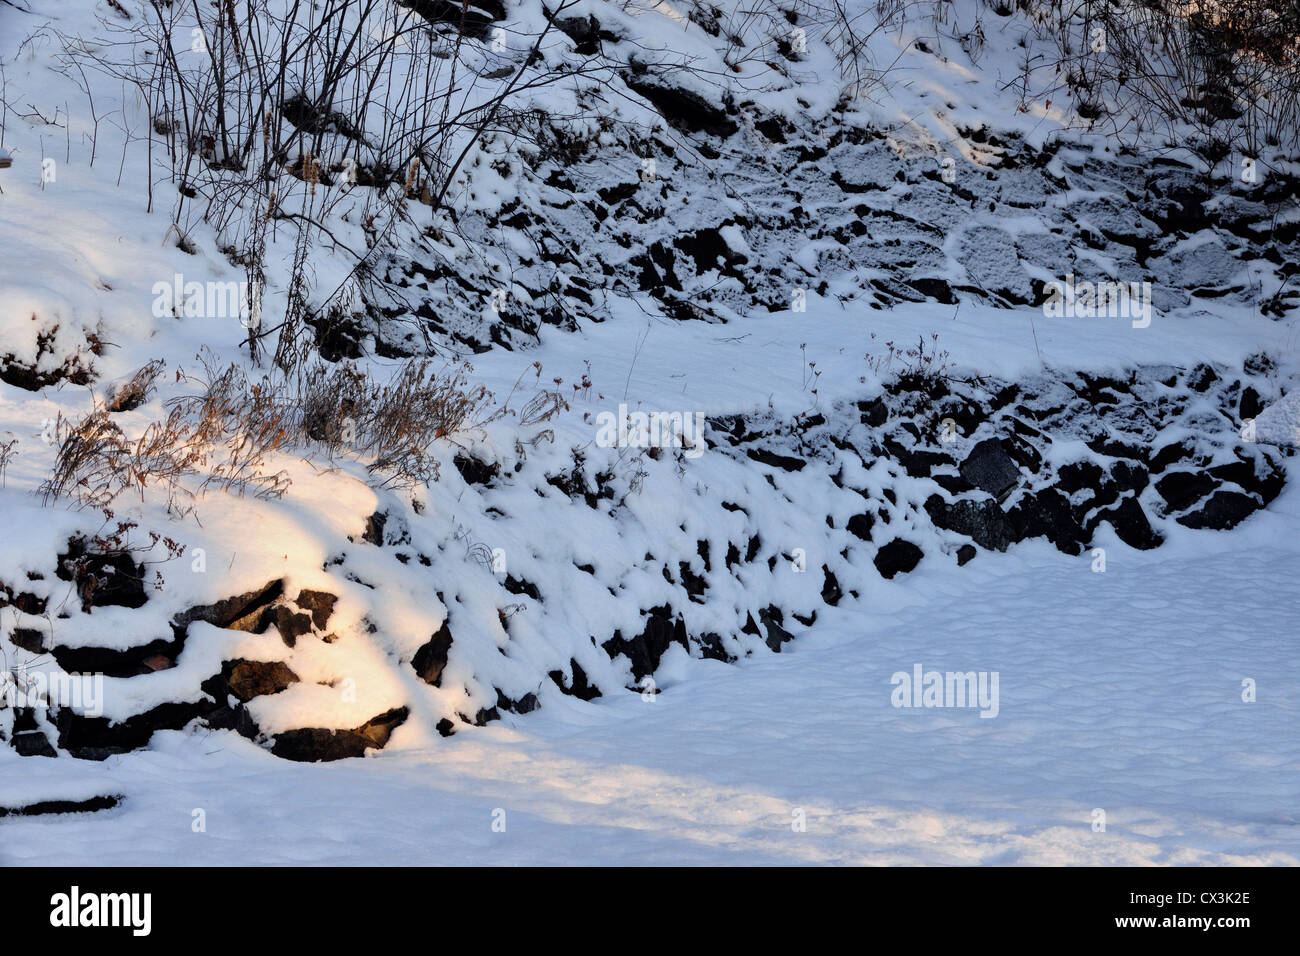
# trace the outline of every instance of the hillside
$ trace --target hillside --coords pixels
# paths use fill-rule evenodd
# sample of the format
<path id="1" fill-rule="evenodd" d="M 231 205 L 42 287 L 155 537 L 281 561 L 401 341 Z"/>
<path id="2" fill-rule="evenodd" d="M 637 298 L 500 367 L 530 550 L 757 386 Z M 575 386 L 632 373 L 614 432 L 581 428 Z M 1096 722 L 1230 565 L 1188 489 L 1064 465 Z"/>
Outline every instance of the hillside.
<path id="1" fill-rule="evenodd" d="M 148 863 L 184 847 L 185 862 L 1294 863 L 1296 554 L 1300 501 L 1288 475 L 1296 440 L 1300 148 L 1280 91 L 1254 113 L 1218 101 L 1164 117 L 1078 51 L 1061 54 L 1060 4 L 959 2 L 734 4 L 474 2 L 81 3 L 17 0 L 0 6 L 0 150 L 0 493 L 8 532 L 0 545 L 0 809 L 84 810 L 8 820 L 58 862 Z M 1259 42 L 1250 90 L 1294 77 L 1296 60 Z M 976 679 L 959 705 L 910 690 L 929 670 Z M 40 862 L 12 845 L 0 859 Z"/>

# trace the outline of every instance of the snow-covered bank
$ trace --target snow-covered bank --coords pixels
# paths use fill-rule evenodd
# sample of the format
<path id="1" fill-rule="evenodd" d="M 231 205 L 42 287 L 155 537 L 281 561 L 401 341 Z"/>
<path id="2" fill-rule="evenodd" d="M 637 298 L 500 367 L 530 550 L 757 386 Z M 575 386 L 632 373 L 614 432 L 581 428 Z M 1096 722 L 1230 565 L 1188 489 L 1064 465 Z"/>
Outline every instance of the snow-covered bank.
<path id="1" fill-rule="evenodd" d="M 734 667 L 676 656 L 664 667 L 664 693 L 651 703 L 633 695 L 593 704 L 574 701 L 444 741 L 432 752 L 390 752 L 368 760 L 321 765 L 285 764 L 232 734 L 162 734 L 151 750 L 95 763 L 27 760 L 22 777 L 3 775 L 0 803 L 41 794 L 83 798 L 87 790 L 125 795 L 121 808 L 90 815 L 6 820 L 5 864 L 274 864 L 869 863 L 1119 864 L 1300 863 L 1300 748 L 1295 737 L 1300 671 L 1292 647 L 1300 622 L 1300 590 L 1291 549 L 1260 542 L 1263 531 L 1203 551 L 1131 553 L 1100 574 L 1043 546 L 997 557 L 960 575 L 918 573 L 903 597 L 871 614 L 831 612 L 780 657 L 756 657 Z M 890 705 L 890 675 L 917 662 L 939 669 L 998 670 L 1002 705 L 997 719 L 981 720 L 975 710 L 899 710 Z M 1274 519 L 1294 541 L 1300 501 L 1288 492 Z M 1255 704 L 1240 699 L 1245 677 L 1259 682 Z M 1095 809 L 1105 810 L 1106 832 L 1093 831 Z M 207 832 L 193 832 L 201 809 Z M 807 831 L 792 829 L 802 809 Z"/>

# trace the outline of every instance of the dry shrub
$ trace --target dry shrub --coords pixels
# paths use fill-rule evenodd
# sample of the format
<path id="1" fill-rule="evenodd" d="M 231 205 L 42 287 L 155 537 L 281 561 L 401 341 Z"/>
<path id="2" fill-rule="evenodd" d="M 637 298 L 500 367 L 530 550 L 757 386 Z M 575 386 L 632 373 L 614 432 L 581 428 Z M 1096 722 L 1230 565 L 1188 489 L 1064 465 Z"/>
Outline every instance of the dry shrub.
<path id="1" fill-rule="evenodd" d="M 82 506 L 105 507 L 128 489 L 138 489 L 143 499 L 144 490 L 151 482 L 167 488 L 169 509 L 176 510 L 181 500 L 193 496 L 181 484 L 182 478 L 195 473 L 206 457 L 205 448 L 193 439 L 192 429 L 175 412 L 163 421 L 151 423 L 137 440 L 129 440 L 111 419 L 109 409 L 101 404 L 80 421 L 73 424 L 60 416 L 54 427 L 59 449 L 54 472 L 41 486 L 45 502 L 62 497 L 72 497 Z"/>
<path id="2" fill-rule="evenodd" d="M 508 415 L 517 415 L 522 427 L 544 423 L 569 406 L 559 391 L 542 389 L 517 412 L 504 405 L 492 410 L 493 396 L 484 385 L 469 385 L 470 365 L 452 362 L 437 368 L 429 358 L 415 359 L 398 366 L 387 382 L 375 382 L 365 370 L 351 363 L 332 365 L 316 359 L 299 365 L 292 379 L 277 370 L 254 381 L 240 365 L 219 366 L 209 352 L 201 356 L 202 374 L 177 377 L 198 387 L 194 393 L 169 400 L 167 419 L 150 424 L 139 438 L 130 441 L 112 419 L 110 406 L 98 406 L 80 422 L 70 423 L 60 417 L 55 429 L 60 447 L 54 472 L 41 488 L 46 502 L 68 496 L 83 506 L 106 507 L 125 491 L 156 485 L 166 489 L 170 510 L 184 510 L 184 503 L 211 488 L 264 498 L 280 497 L 290 484 L 284 471 L 269 473 L 266 462 L 273 452 L 313 445 L 357 455 L 383 487 L 427 484 L 438 479 L 438 462 L 432 453 L 437 441 Z M 162 369 L 151 364 L 137 374 L 143 394 Z"/>
<path id="3" fill-rule="evenodd" d="M 191 440 L 196 446 L 213 449 L 212 466 L 201 487 L 204 491 L 210 485 L 241 494 L 249 492 L 260 498 L 280 497 L 290 484 L 285 472 L 267 474 L 264 470 L 266 457 L 289 443 L 295 428 L 282 386 L 267 376 L 253 383 L 242 368 L 232 365 L 215 375 L 210 360 L 205 364 L 206 378 L 197 379 L 203 388 L 199 394 L 170 400 L 171 415 L 180 417 L 189 427 Z"/>
<path id="4" fill-rule="evenodd" d="M 114 390 L 107 402 L 107 410 L 114 413 L 134 410 L 145 403 L 153 391 L 155 382 L 166 365 L 162 360 L 152 360 L 134 373 L 131 378 Z"/>
<path id="5" fill-rule="evenodd" d="M 481 423 L 493 396 L 483 385 L 468 386 L 470 365 L 452 364 L 436 370 L 430 359 L 416 359 L 399 366 L 386 385 L 373 382 L 364 371 L 349 362 L 331 368 L 323 363 L 309 364 L 300 371 L 299 378 L 304 384 L 299 393 L 300 434 L 305 438 L 335 448 L 347 448 L 368 460 L 367 471 L 387 474 L 381 484 L 406 486 L 434 481 L 439 476 L 437 463 L 430 453 L 435 441 Z"/>
<path id="6" fill-rule="evenodd" d="M 1257 158 L 1265 147 L 1294 149 L 1300 140 L 1300 39 L 1296 27 L 1300 12 L 1298 0 L 1032 0 L 1032 13 L 1055 38 L 1061 52 L 1057 71 L 1075 97 L 1081 118 L 1101 121 L 1133 143 L 1143 144 L 1143 132 L 1164 132 L 1172 143 L 1191 146 L 1214 164 L 1233 151 Z"/>
<path id="7" fill-rule="evenodd" d="M 9 463 L 12 458 L 17 456 L 16 447 L 18 443 L 18 439 L 14 437 L 6 441 L 0 441 L 0 488 L 5 487 L 6 471 Z M 12 432 L 4 432 L 8 435 L 12 435 Z"/>

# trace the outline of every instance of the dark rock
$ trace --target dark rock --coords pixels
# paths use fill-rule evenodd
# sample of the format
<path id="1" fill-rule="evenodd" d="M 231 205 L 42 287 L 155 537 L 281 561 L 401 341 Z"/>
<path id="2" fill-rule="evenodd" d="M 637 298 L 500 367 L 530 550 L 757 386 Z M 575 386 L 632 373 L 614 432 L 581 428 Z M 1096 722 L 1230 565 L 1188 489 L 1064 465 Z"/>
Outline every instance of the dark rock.
<path id="1" fill-rule="evenodd" d="M 998 411 L 1004 408 L 1021 395 L 1021 387 L 1014 383 L 1003 386 L 992 398 L 990 405 L 991 411 Z"/>
<path id="2" fill-rule="evenodd" d="M 698 637 L 697 641 L 702 659 L 716 660 L 728 663 L 734 662 L 736 658 L 728 653 L 719 634 L 711 632 L 706 632 Z"/>
<path id="3" fill-rule="evenodd" d="M 449 629 L 449 617 L 427 643 L 418 649 L 412 659 L 412 666 L 421 679 L 435 687 L 440 686 L 441 675 L 447 664 L 449 650 L 452 644 L 452 635 Z"/>
<path id="4" fill-rule="evenodd" d="M 1042 462 L 1042 456 L 1032 444 L 1019 435 L 1011 435 L 1004 439 L 1002 443 L 1004 449 L 1016 464 L 1036 473 L 1040 470 Z"/>
<path id="5" fill-rule="evenodd" d="M 950 284 L 944 279 L 935 277 L 924 277 L 904 281 L 927 298 L 936 300 L 943 304 L 955 304 L 957 300 L 952 291 Z"/>
<path id="6" fill-rule="evenodd" d="M 780 653 L 781 645 L 793 640 L 794 636 L 783 628 L 783 613 L 776 607 L 770 605 L 759 612 L 759 619 L 766 631 L 765 643 L 774 653 Z"/>
<path id="7" fill-rule="evenodd" d="M 780 117 L 772 116 L 754 123 L 755 128 L 766 138 L 773 143 L 785 143 L 787 139 L 785 131 L 786 127 L 784 122 Z"/>
<path id="8" fill-rule="evenodd" d="M 223 676 L 230 693 L 241 701 L 246 702 L 256 697 L 277 694 L 293 684 L 301 680 L 284 662 L 264 662 L 239 659 L 223 663 Z"/>
<path id="9" fill-rule="evenodd" d="M 1259 508 L 1260 504 L 1254 497 L 1236 492 L 1220 490 L 1215 492 L 1200 510 L 1178 517 L 1177 522 L 1187 527 L 1196 529 L 1207 528 L 1217 530 L 1226 530 L 1235 526 Z"/>
<path id="10" fill-rule="evenodd" d="M 1210 476 L 1202 473 L 1182 472 L 1171 472 L 1155 483 L 1156 490 L 1167 503 L 1172 511 L 1180 511 L 1188 508 L 1211 492 L 1217 486 L 1217 482 Z"/>
<path id="11" fill-rule="evenodd" d="M 484 39 L 488 38 L 493 20 L 502 20 L 506 17 L 500 0 L 475 0 L 470 4 L 464 4 L 450 0 L 397 0 L 397 5 L 411 9 L 422 18 L 432 24 L 445 24 L 455 28 L 464 35 Z"/>
<path id="12" fill-rule="evenodd" d="M 312 617 L 307 613 L 294 611 L 288 606 L 281 604 L 267 609 L 264 615 L 264 622 L 266 626 L 274 625 L 286 647 L 295 647 L 297 637 L 312 633 Z"/>
<path id="13" fill-rule="evenodd" d="M 974 559 L 977 553 L 976 548 L 970 544 L 963 544 L 956 552 L 959 567 L 964 565 Z"/>
<path id="14" fill-rule="evenodd" d="M 685 624 L 679 615 L 674 621 L 671 607 L 664 606 L 651 609 L 642 633 L 630 640 L 622 637 L 618 631 L 602 645 L 612 659 L 622 653 L 630 659 L 633 676 L 638 681 L 656 670 L 663 655 L 673 643 L 679 644 L 684 648 L 688 648 Z"/>
<path id="15" fill-rule="evenodd" d="M 695 273 L 704 274 L 715 270 L 741 278 L 741 273 L 736 269 L 746 262 L 745 256 L 738 253 L 729 246 L 718 229 L 698 229 L 691 233 L 685 233 L 674 239 L 671 244 L 695 262 Z"/>
<path id="16" fill-rule="evenodd" d="M 1059 489 L 1048 487 L 1024 498 L 1009 514 L 1009 518 L 1016 532 L 1017 539 L 1036 537 L 1046 537 L 1062 552 L 1073 555 L 1082 553 L 1082 543 L 1087 541 L 1089 536 L 1080 524 L 1069 501 Z"/>
<path id="17" fill-rule="evenodd" d="M 489 485 L 500 475 L 500 464 L 490 464 L 479 459 L 459 452 L 453 459 L 453 463 L 464 479 L 469 484 Z"/>
<path id="18" fill-rule="evenodd" d="M 685 132 L 704 132 L 724 139 L 735 133 L 739 127 L 726 110 L 712 105 L 700 95 L 688 90 L 667 86 L 644 75 L 629 73 L 624 78 L 628 86 L 651 102 L 670 125 Z"/>
<path id="19" fill-rule="evenodd" d="M 861 422 L 872 427 L 878 427 L 884 424 L 888 420 L 889 414 L 888 406 L 883 399 L 877 398 L 870 401 L 860 401 L 856 403 L 861 415 Z"/>
<path id="20" fill-rule="evenodd" d="M 548 675 L 555 684 L 567 695 L 576 697 L 581 700 L 588 701 L 601 697 L 601 691 L 589 682 L 584 670 L 576 660 L 571 659 L 571 677 L 567 678 L 560 670 L 551 671 Z"/>
<path id="21" fill-rule="evenodd" d="M 725 558 L 726 569 L 731 570 L 737 565 L 741 563 L 741 556 L 738 547 L 732 542 L 728 542 L 728 546 Z"/>
<path id="22" fill-rule="evenodd" d="M 1102 521 L 1111 524 L 1120 540 L 1134 549 L 1149 550 L 1159 546 L 1163 539 L 1154 532 L 1138 501 L 1132 497 L 1126 497 L 1116 507 L 1099 512 L 1090 522 L 1092 528 Z"/>
<path id="23" fill-rule="evenodd" d="M 16 594 L 6 585 L 0 582 L 0 607 L 7 607 L 11 606 L 22 613 L 40 616 L 46 612 L 47 600 L 29 592 L 20 592 Z"/>
<path id="24" fill-rule="evenodd" d="M 316 628 L 323 630 L 326 626 L 337 601 L 337 597 L 327 592 L 305 589 L 301 589 L 295 601 L 298 607 L 310 612 L 312 622 Z"/>
<path id="25" fill-rule="evenodd" d="M 1184 441 L 1179 441 L 1161 448 L 1151 460 L 1150 467 L 1151 474 L 1158 474 L 1173 463 L 1191 458 L 1194 453 L 1194 448 L 1190 442 Z"/>
<path id="26" fill-rule="evenodd" d="M 52 757 L 57 757 L 57 752 L 49 742 L 45 734 L 40 731 L 28 731 L 20 733 L 15 733 L 11 742 L 12 747 L 20 756 L 29 757 L 33 756 Z"/>
<path id="27" fill-rule="evenodd" d="M 1133 492 L 1140 495 L 1145 489 L 1149 481 L 1149 475 L 1145 467 L 1135 462 L 1123 461 L 1117 461 L 1111 465 L 1110 475 L 1117 488 L 1121 491 Z"/>
<path id="28" fill-rule="evenodd" d="M 704 577 L 695 573 L 687 562 L 679 562 L 679 575 L 689 598 L 699 603 L 704 603 L 703 596 L 707 588 L 707 582 Z"/>
<path id="29" fill-rule="evenodd" d="M 119 795 L 106 795 L 94 797 L 79 801 L 67 801 L 63 800 L 43 801 L 19 807 L 0 807 L 0 818 L 11 816 L 34 816 L 75 813 L 94 812 L 116 808 L 124 798 Z"/>
<path id="30" fill-rule="evenodd" d="M 1056 487 L 1066 494 L 1073 494 L 1085 488 L 1095 490 L 1101 486 L 1103 475 L 1101 467 L 1092 462 L 1079 462 L 1069 463 L 1060 467 L 1057 473 Z"/>
<path id="31" fill-rule="evenodd" d="M 603 39 L 608 40 L 618 40 L 615 35 L 600 28 L 600 24 L 595 15 L 585 17 L 571 17 L 556 19 L 555 27 L 575 41 L 575 53 L 585 56 L 595 55 L 599 50 L 599 41 Z"/>
<path id="32" fill-rule="evenodd" d="M 74 582 L 84 611 L 89 612 L 92 607 L 117 606 L 137 609 L 146 603 L 144 566 L 136 562 L 129 551 L 123 550 L 100 553 L 88 550 L 88 540 L 83 537 L 76 537 L 69 540 L 66 552 L 58 556 L 57 574 L 60 579 Z"/>
<path id="33" fill-rule="evenodd" d="M 172 620 L 173 630 L 183 633 L 191 622 L 201 620 L 217 627 L 251 632 L 261 623 L 263 610 L 281 597 L 283 593 L 283 580 L 276 579 L 259 589 L 225 599 L 212 605 L 196 606 L 174 616 Z"/>
<path id="34" fill-rule="evenodd" d="M 498 689 L 497 694 L 497 709 L 519 714 L 527 714 L 537 709 L 541 705 L 535 693 L 529 692 L 517 700 L 513 700 Z"/>
<path id="35" fill-rule="evenodd" d="M 844 594 L 836 577 L 829 569 L 827 565 L 823 565 L 824 579 L 821 595 L 823 602 L 831 606 L 836 606 Z"/>
<path id="36" fill-rule="evenodd" d="M 901 464 L 910 477 L 929 477 L 933 468 L 937 466 L 951 466 L 956 463 L 951 457 L 945 454 L 919 449 L 909 449 L 893 438 L 885 438 L 882 443 L 887 453 Z M 915 433 L 915 428 L 908 423 L 903 426 Z M 920 435 L 914 434 L 914 438 Z"/>
<path id="37" fill-rule="evenodd" d="M 209 713 L 204 720 L 208 727 L 219 730 L 231 730 L 250 740 L 255 740 L 260 736 L 260 731 L 248 709 L 241 704 L 233 706 L 221 706 Z"/>
<path id="38" fill-rule="evenodd" d="M 880 548 L 874 558 L 874 564 L 883 578 L 891 579 L 900 573 L 908 573 L 916 567 L 923 555 L 923 551 L 916 545 L 899 537 Z"/>
<path id="39" fill-rule="evenodd" d="M 53 350 L 40 347 L 43 338 L 38 335 L 38 362 L 30 364 L 23 363 L 11 352 L 0 357 L 0 381 L 28 391 L 35 392 L 64 381 L 79 385 L 85 385 L 91 382 L 94 370 L 83 365 L 80 356 L 76 354 L 66 359 L 61 366 L 49 371 L 41 370 L 39 357 Z"/>
<path id="40" fill-rule="evenodd" d="M 30 653 L 39 655 L 46 651 L 45 642 L 45 635 L 40 631 L 35 629 L 16 627 L 10 636 L 11 642 L 17 647 Z"/>
<path id="41" fill-rule="evenodd" d="M 1122 395 L 1131 393 L 1131 389 L 1126 382 L 1106 376 L 1093 376 L 1086 373 L 1080 373 L 1078 382 L 1066 382 L 1076 393 L 1094 407 L 1118 404 Z"/>
<path id="42" fill-rule="evenodd" d="M 1013 525 L 996 501 L 990 498 L 984 498 L 979 500 L 961 499 L 951 504 L 945 503 L 939 495 L 931 495 L 923 506 L 937 527 L 967 535 L 984 548 L 1004 552 L 1017 539 Z"/>
<path id="43" fill-rule="evenodd" d="M 204 716 L 216 707 L 210 702 L 193 702 L 165 703 L 118 723 L 114 723 L 103 717 L 87 717 L 76 714 L 68 707 L 59 709 L 56 720 L 59 734 L 58 747 L 79 758 L 99 760 L 146 746 L 157 730 L 180 730 L 193 720 Z"/>
<path id="44" fill-rule="evenodd" d="M 1266 474 L 1260 475 L 1255 461 L 1243 459 L 1208 469 L 1208 474 L 1218 479 L 1235 483 L 1245 492 L 1259 495 L 1264 504 L 1272 502 L 1285 486 L 1285 473 L 1266 457 L 1261 456 L 1260 462 L 1266 469 Z"/>
<path id="45" fill-rule="evenodd" d="M 867 512 L 850 516 L 845 528 L 852 534 L 864 541 L 870 541 L 872 528 L 874 524 L 874 517 Z"/>
<path id="46" fill-rule="evenodd" d="M 943 489 L 953 495 L 961 495 L 974 490 L 974 486 L 959 474 L 941 474 L 930 476 Z"/>
<path id="47" fill-rule="evenodd" d="M 382 546 L 384 542 L 384 529 L 387 522 L 387 515 L 377 511 L 367 518 L 365 530 L 362 535 L 362 539 L 377 546 Z"/>
<path id="48" fill-rule="evenodd" d="M 1258 416 L 1264 407 L 1259 395 L 1253 387 L 1247 386 L 1242 393 L 1239 408 L 1239 412 L 1241 420 L 1252 419 Z"/>
<path id="49" fill-rule="evenodd" d="M 506 575 L 503 585 L 508 592 L 517 595 L 526 595 L 537 601 L 542 601 L 541 596 L 539 591 L 535 585 L 525 579 L 517 579 L 510 575 Z"/>
<path id="50" fill-rule="evenodd" d="M 1203 363 L 1196 366 L 1189 375 L 1187 383 L 1195 392 L 1205 393 L 1219 378 L 1218 374 L 1208 365 Z"/>
<path id="51" fill-rule="evenodd" d="M 748 449 L 746 453 L 750 459 L 770 466 L 793 472 L 801 471 L 807 463 L 799 458 L 779 455 L 765 449 Z"/>
<path id="52" fill-rule="evenodd" d="M 107 677 L 132 677 L 154 672 L 159 668 L 152 663 L 160 659 L 174 662 L 183 648 L 183 641 L 180 637 L 170 640 L 159 638 L 145 644 L 123 650 L 98 647 L 67 647 L 59 645 L 52 647 L 50 652 L 63 670 L 69 673 L 92 674 L 102 674 Z"/>
<path id="53" fill-rule="evenodd" d="M 990 437 L 976 444 L 959 468 L 962 476 L 974 486 L 1002 500 L 1015 488 L 1020 479 L 1020 471 L 999 440 Z"/>
<path id="54" fill-rule="evenodd" d="M 1150 451 L 1146 448 L 1103 436 L 1090 440 L 1087 444 L 1090 449 L 1096 453 L 1110 457 L 1126 458 L 1135 461 L 1146 462 Z"/>
<path id="55" fill-rule="evenodd" d="M 367 749 L 381 749 L 386 745 L 393 730 L 407 719 L 410 711 L 405 706 L 385 712 L 353 730 L 332 730 L 317 728 L 309 728 L 287 731 L 275 736 L 271 752 L 276 756 L 300 762 L 320 762 L 362 756 Z"/>

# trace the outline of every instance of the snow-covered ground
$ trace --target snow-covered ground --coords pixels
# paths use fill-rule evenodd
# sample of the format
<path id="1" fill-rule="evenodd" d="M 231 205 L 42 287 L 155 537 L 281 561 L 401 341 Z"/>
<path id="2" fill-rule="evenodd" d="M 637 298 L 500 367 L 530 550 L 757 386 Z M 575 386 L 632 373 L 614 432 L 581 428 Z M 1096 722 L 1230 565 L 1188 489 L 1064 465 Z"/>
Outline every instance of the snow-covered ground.
<path id="1" fill-rule="evenodd" d="M 1036 545 L 974 564 L 962 575 L 917 573 L 891 606 L 831 612 L 783 654 L 730 665 L 671 656 L 660 670 L 662 694 L 651 702 L 634 695 L 588 703 L 572 700 L 442 741 L 436 748 L 329 764 L 287 764 L 231 733 L 164 733 L 150 749 L 97 764 L 34 760 L 0 779 L 0 801 L 121 793 L 123 806 L 97 814 L 5 820 L 0 862 L 7 864 L 669 864 L 676 863 L 1295 864 L 1300 861 L 1300 664 L 1293 648 L 1300 629 L 1300 581 L 1295 572 L 1300 495 L 1289 491 L 1255 527 L 1196 551 L 1129 552 L 1094 574 L 1089 557 L 1071 559 Z M 1000 711 L 984 720 L 976 710 L 898 709 L 891 706 L 891 674 L 925 668 L 1000 672 Z M 1241 700 L 1245 678 L 1257 681 L 1257 701 Z M 1094 831 L 1096 809 L 1105 810 L 1106 832 Z M 207 832 L 193 832 L 200 809 Z"/>
<path id="2" fill-rule="evenodd" d="M 552 272 L 591 278 L 608 259 L 623 268 L 668 225 L 680 237 L 716 235 L 753 257 L 744 275 L 807 310 L 778 310 L 703 254 L 680 298 L 713 304 L 725 323 L 666 317 L 664 301 L 622 274 L 569 325 L 518 326 L 473 360 L 472 380 L 504 399 L 524 372 L 529 390 L 559 378 L 573 408 L 528 428 L 507 417 L 435 441 L 440 481 L 395 491 L 346 448 L 334 458 L 305 442 L 269 456 L 293 483 L 274 501 L 209 489 L 178 515 L 157 485 L 118 496 L 114 519 L 138 521 L 135 544 L 167 577 L 140 607 L 84 604 L 56 571 L 70 539 L 101 527 L 99 510 L 40 496 L 57 454 L 53 422 L 78 420 L 146 361 L 167 361 L 156 395 L 112 418 L 133 439 L 195 387 L 196 352 L 253 370 L 234 315 L 155 315 L 155 283 L 241 279 L 211 224 L 191 222 L 194 252 L 178 249 L 167 216 L 177 185 L 156 175 L 157 208 L 145 213 L 146 141 L 113 124 L 150 124 L 139 99 L 97 79 L 104 129 L 85 113 L 75 81 L 54 69 L 62 36 L 98 36 L 114 8 L 29 0 L 38 16 L 0 5 L 12 166 L 0 173 L 0 442 L 14 442 L 0 470 L 0 668 L 31 651 L 30 671 L 58 675 L 75 660 L 111 661 L 102 714 L 118 722 L 173 705 L 185 712 L 129 752 L 77 760 L 63 724 L 0 705 L 0 810 L 113 795 L 119 806 L 82 815 L 0 816 L 0 864 L 1300 864 L 1300 490 L 1290 481 L 1274 501 L 1258 493 L 1297 427 L 1300 316 L 1260 314 L 1283 256 L 1192 255 L 1213 239 L 1208 226 L 1156 264 L 1168 296 L 1146 328 L 1122 318 L 1063 318 L 989 294 L 1046 278 L 1063 277 L 1088 260 L 1108 275 L 1141 279 L 1132 251 L 1159 231 L 1126 205 L 1095 228 L 1065 209 L 1093 200 L 971 146 L 991 128 L 1038 148 L 1069 132 L 1064 102 L 1017 107 L 1006 87 L 1023 22 L 992 20 L 983 60 L 950 37 L 940 53 L 913 46 L 918 25 L 873 37 L 881 64 L 904 56 L 890 97 L 837 114 L 838 88 L 814 81 L 831 56 L 818 46 L 788 69 L 750 58 L 735 83 L 792 125 L 772 168 L 822 181 L 801 197 L 811 225 L 772 232 L 806 184 L 742 183 L 745 202 L 711 182 L 711 164 L 660 160 L 660 193 L 641 188 L 641 121 L 681 145 L 646 101 L 611 108 L 621 124 L 560 188 L 536 170 L 495 181 L 489 145 L 465 191 L 466 229 L 511 267 L 534 249 L 492 217 L 514 201 L 557 209 L 556 234 L 581 239 L 583 262 L 536 258 L 510 294 L 539 313 Z M 1112 521 L 1078 529 L 1079 557 L 1026 533 L 1004 552 L 930 520 L 924 501 L 958 483 L 957 465 L 980 439 L 1010 440 L 1012 429 L 1044 453 L 1045 468 L 1018 463 L 1008 512 L 1059 481 L 1060 465 L 1114 467 L 1089 441 L 1099 437 L 1143 445 L 1142 487 L 1123 489 L 1164 540 L 1149 552 L 1124 545 Z M 405 336 L 449 357 L 501 330 L 488 268 L 455 242 L 435 248 L 420 217 L 390 250 L 397 264 L 453 266 L 464 290 L 417 270 L 407 292 L 435 308 L 397 316 Z M 871 427 L 862 405 L 890 397 L 884 344 L 934 336 L 964 385 L 989 393 L 1024 387 L 944 448 L 932 407 L 897 402 Z M 714 424 L 700 460 L 601 446 L 595 422 L 619 408 L 752 419 L 800 461 L 775 467 Z M 196 620 L 172 630 L 175 615 L 265 587 L 270 580 L 339 597 L 329 621 L 284 641 L 264 622 L 245 631 Z M 574 10 L 601 14 L 625 44 L 712 57 L 715 45 L 667 4 L 591 2 Z M 352 728 L 402 710 L 392 737 L 362 758 L 302 764 L 270 754 L 274 734 Z M 897 707 L 896 675 L 928 671 L 997 675 L 996 698 L 982 708 Z M 1045 173 L 1117 179 L 1156 208 L 1139 160 L 1120 162 L 1096 136 L 1079 135 Z M 637 693 L 626 643 L 661 606 L 689 632 L 650 666 L 658 694 Z M 963 292 L 961 306 L 864 293 L 884 265 Z M 215 679 L 235 659 L 290 668 L 294 683 L 235 701 Z M 1251 515 L 1227 532 L 1179 524 L 1212 488 L 1250 499 Z M 1181 506 L 1167 500 L 1150 456 L 1187 443 L 1163 468 L 1186 481 L 1228 467 Z M 268 264 L 267 325 L 282 316 L 292 264 L 282 245 Z M 873 559 L 901 536 L 925 553 L 913 571 L 885 579 Z M 951 466 L 915 473 L 887 443 L 909 428 L 904 454 L 952 451 Z M 370 336 L 357 367 L 384 379 L 403 361 Z M 793 154 L 843 131 L 881 133 L 807 161 Z M 426 677 L 415 658 L 449 624 L 440 677 Z M 839 578 L 829 601 L 821 574 L 789 574 L 792 548 Z M 763 607 L 785 609 L 789 642 L 758 634 Z M 216 709 L 247 717 L 261 743 L 212 726 Z M 1080 513 L 1102 509 L 1100 478 L 1070 492 Z M 980 204 L 935 179 L 945 153 Z M 1269 211 L 1236 195 L 1252 216 L 1292 222 L 1294 194 Z M 1240 435 L 1249 395 L 1261 406 L 1259 445 Z M 331 224 L 359 246 L 364 230 L 349 205 Z M 142 541 L 153 531 L 188 547 L 175 561 Z M 315 262 L 321 292 L 342 268 L 338 251 Z M 453 461 L 463 452 L 497 473 L 476 482 Z M 580 661 L 599 699 L 569 697 Z M 46 743 L 59 756 L 19 756 L 18 736 Z M 642 191 L 596 207 L 603 184 Z M 760 140 L 750 128 L 729 139 L 729 156 Z M 958 3 L 964 31 L 987 5 Z M 510 16 L 536 22 L 541 6 L 529 0 Z M 386 515 L 389 533 L 365 534 L 373 515 Z M 479 559 L 498 545 L 508 572 Z M 1085 371 L 1102 384 L 1070 392 Z"/>

